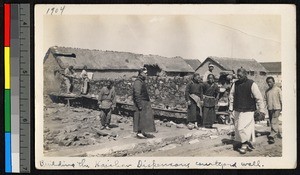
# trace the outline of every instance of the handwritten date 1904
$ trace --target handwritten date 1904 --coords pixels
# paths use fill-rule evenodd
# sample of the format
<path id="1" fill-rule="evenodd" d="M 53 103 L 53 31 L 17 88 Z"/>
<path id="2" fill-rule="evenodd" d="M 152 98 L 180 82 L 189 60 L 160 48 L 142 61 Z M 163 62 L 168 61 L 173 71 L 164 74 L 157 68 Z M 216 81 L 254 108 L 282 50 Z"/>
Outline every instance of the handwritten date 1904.
<path id="1" fill-rule="evenodd" d="M 65 6 L 61 6 L 63 7 L 51 7 L 47 9 L 46 14 L 47 15 L 62 15 L 65 9 Z"/>

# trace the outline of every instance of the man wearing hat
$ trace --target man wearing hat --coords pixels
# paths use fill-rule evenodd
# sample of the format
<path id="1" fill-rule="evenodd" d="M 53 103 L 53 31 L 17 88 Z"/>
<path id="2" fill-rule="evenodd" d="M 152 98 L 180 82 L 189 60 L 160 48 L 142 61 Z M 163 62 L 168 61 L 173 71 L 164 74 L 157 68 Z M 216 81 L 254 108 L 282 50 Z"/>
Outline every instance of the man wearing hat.
<path id="1" fill-rule="evenodd" d="M 247 78 L 247 71 L 243 68 L 237 69 L 237 75 L 238 79 L 232 86 L 229 97 L 230 104 L 229 105 L 229 111 L 234 118 L 235 132 L 235 140 L 242 146 L 238 150 L 241 154 L 245 154 L 249 150 L 255 149 L 254 148 L 251 143 L 255 141 L 255 130 L 254 113 L 258 106 L 259 112 L 260 110 L 260 115 L 264 115 L 264 103 L 262 95 L 257 85 L 254 81 Z"/>
<path id="2" fill-rule="evenodd" d="M 210 64 L 209 62 L 208 69 L 203 76 L 203 82 L 207 82 L 207 79 L 208 75 L 213 74 L 213 72 L 212 72 L 214 68 L 214 66 L 211 62 Z"/>
<path id="3" fill-rule="evenodd" d="M 147 69 L 144 67 L 139 70 L 138 78 L 134 81 L 133 88 L 133 100 L 135 108 L 133 124 L 133 131 L 137 133 L 137 137 L 140 138 L 144 138 L 151 137 L 151 135 L 146 133 L 147 132 L 155 132 L 156 130 L 154 122 L 154 116 L 152 108 L 145 81 L 147 76 Z"/>

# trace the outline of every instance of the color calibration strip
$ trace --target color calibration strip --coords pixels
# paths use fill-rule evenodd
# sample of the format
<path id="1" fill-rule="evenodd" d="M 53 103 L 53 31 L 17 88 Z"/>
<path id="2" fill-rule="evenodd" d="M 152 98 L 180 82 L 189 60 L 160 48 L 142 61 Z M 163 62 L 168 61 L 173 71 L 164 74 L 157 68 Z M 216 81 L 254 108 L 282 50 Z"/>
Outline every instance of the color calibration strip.
<path id="1" fill-rule="evenodd" d="M 10 50 L 11 72 L 11 78 L 10 76 L 11 82 L 11 141 L 12 163 L 12 172 L 20 172 L 20 151 L 19 146 L 20 142 L 19 127 L 20 114 L 19 105 L 20 107 L 19 99 L 19 95 L 20 91 L 19 84 L 20 81 L 19 76 L 19 62 L 20 58 L 19 49 L 20 44 L 19 39 L 19 31 L 18 8 L 18 4 L 11 4 L 11 22 L 10 27 L 11 25 L 10 38 Z"/>
<path id="2" fill-rule="evenodd" d="M 30 172 L 30 4 L 4 4 L 4 54 L 5 94 L 4 98 L 5 128 L 5 170 L 7 173 L 16 172 L 26 173 Z"/>
<path id="3" fill-rule="evenodd" d="M 11 12 L 11 8 L 10 4 L 4 4 L 4 70 L 5 78 L 4 87 L 5 85 L 4 94 L 4 99 L 5 127 L 4 125 L 5 131 L 5 172 L 10 173 L 12 172 L 12 160 L 11 155 L 12 157 L 11 146 L 11 91 L 10 87 L 11 83 L 10 76 L 11 78 L 10 71 L 10 60 L 10 33 L 11 29 L 10 22 L 11 15 L 10 17 Z"/>

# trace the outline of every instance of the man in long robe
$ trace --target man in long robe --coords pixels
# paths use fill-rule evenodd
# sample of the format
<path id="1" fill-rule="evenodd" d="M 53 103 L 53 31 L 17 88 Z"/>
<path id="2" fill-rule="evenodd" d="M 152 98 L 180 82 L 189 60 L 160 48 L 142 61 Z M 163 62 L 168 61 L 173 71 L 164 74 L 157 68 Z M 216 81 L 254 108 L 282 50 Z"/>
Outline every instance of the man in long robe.
<path id="1" fill-rule="evenodd" d="M 200 82 L 200 75 L 197 73 L 195 73 L 192 78 L 192 80 L 188 85 L 187 83 L 185 94 L 185 98 L 187 102 L 188 106 L 187 117 L 188 124 L 190 124 L 194 123 L 196 129 L 198 128 L 198 124 L 202 124 L 202 110 L 203 90 L 203 83 Z"/>
<path id="2" fill-rule="evenodd" d="M 217 84 L 214 81 L 215 77 L 213 74 L 209 74 L 207 79 L 208 79 L 207 83 L 204 83 L 204 87 L 203 89 L 204 93 L 203 98 L 203 126 L 206 128 L 214 128 L 212 127 L 216 119 L 215 105 L 216 107 L 219 92 L 219 88 Z"/>
<path id="3" fill-rule="evenodd" d="M 259 112 L 260 110 L 261 115 L 264 115 L 264 105 L 263 98 L 256 83 L 254 81 L 247 78 L 247 72 L 243 67 L 237 70 L 238 82 L 237 80 L 233 85 L 231 89 L 229 98 L 230 102 L 229 107 L 229 112 L 234 116 L 235 128 L 235 140 L 240 143 L 241 143 L 241 147 L 238 149 L 241 154 L 245 154 L 249 150 L 254 149 L 251 142 L 255 142 L 255 129 L 254 114 L 258 105 Z"/>
<path id="4" fill-rule="evenodd" d="M 133 85 L 133 100 L 135 108 L 134 117 L 133 131 L 137 133 L 137 137 L 140 138 L 146 138 L 150 136 L 151 135 L 146 132 L 155 132 L 156 130 L 154 122 L 154 116 L 151 104 L 146 85 L 145 80 L 147 76 L 147 68 L 143 68 L 139 70 L 139 74 Z"/>

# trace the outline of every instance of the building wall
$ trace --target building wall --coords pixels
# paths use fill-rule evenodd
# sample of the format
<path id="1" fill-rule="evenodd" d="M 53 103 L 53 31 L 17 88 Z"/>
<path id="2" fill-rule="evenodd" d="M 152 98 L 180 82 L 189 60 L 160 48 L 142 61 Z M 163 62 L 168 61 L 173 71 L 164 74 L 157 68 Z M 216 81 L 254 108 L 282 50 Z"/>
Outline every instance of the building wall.
<path id="1" fill-rule="evenodd" d="M 274 77 L 276 83 L 280 83 L 281 85 L 282 81 L 282 78 L 281 73 L 271 73 L 273 72 L 269 73 L 268 72 L 267 76 L 271 76 Z"/>
<path id="2" fill-rule="evenodd" d="M 57 70 L 61 70 L 61 69 L 57 62 L 52 54 L 49 54 L 49 56 L 45 61 L 43 65 L 44 73 L 44 94 L 47 94 L 53 92 L 59 92 L 61 84 L 62 78 L 59 73 L 55 75 L 54 72 Z"/>
<path id="3" fill-rule="evenodd" d="M 194 74 L 191 72 L 166 72 L 166 76 L 176 77 L 177 76 L 181 77 L 188 76 Z"/>
<path id="4" fill-rule="evenodd" d="M 91 71 L 87 70 L 87 72 L 92 72 L 93 74 L 93 80 L 108 79 L 121 79 L 119 78 L 127 79 L 138 75 L 138 72 L 136 71 Z M 80 74 L 81 73 L 81 69 L 80 71 L 76 71 L 76 73 Z"/>
<path id="5" fill-rule="evenodd" d="M 206 62 L 202 64 L 200 68 L 195 72 L 198 73 L 199 73 L 201 77 L 203 76 L 208 69 L 208 66 L 210 62 L 208 61 L 206 61 Z M 223 70 L 218 64 L 214 64 L 212 61 L 212 63 L 214 66 L 213 74 L 216 75 L 220 75 L 220 71 L 221 73 Z"/>

